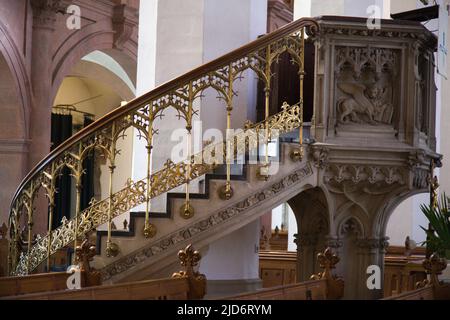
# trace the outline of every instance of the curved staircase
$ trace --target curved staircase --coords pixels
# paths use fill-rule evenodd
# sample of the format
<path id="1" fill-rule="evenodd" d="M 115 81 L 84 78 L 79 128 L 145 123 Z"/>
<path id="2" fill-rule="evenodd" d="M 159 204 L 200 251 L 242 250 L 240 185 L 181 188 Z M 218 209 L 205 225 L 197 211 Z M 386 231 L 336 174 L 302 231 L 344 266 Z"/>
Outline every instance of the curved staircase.
<path id="1" fill-rule="evenodd" d="M 310 188 L 316 184 L 315 168 L 308 160 L 298 161 L 293 161 L 290 157 L 291 152 L 299 147 L 297 143 L 282 143 L 280 152 L 281 166 L 277 174 L 271 176 L 269 181 L 261 181 L 258 177 L 258 167 L 249 165 L 246 171 L 246 179 L 233 181 L 233 188 L 235 195 L 232 199 L 225 201 L 220 199 L 217 191 L 223 184 L 221 179 L 211 179 L 209 185 L 209 197 L 205 198 L 201 196 L 191 199 L 192 206 L 197 209 L 194 217 L 186 221 L 178 212 L 184 201 L 181 197 L 171 199 L 172 205 L 171 219 L 154 219 L 153 222 L 159 231 L 157 236 L 149 241 L 140 232 L 129 238 L 115 238 L 115 242 L 120 246 L 121 252 L 117 257 L 109 258 L 104 254 L 97 256 L 93 265 L 102 272 L 103 282 L 132 281 L 148 278 L 160 271 L 167 272 L 165 268 L 176 262 L 174 254 L 187 243 L 194 242 L 200 248 L 229 234 L 263 215 L 271 209 L 288 200 L 303 190 Z M 135 217 L 136 231 L 144 226 L 144 217 Z M 106 243 L 102 242 L 101 252 L 105 251 Z"/>
<path id="2" fill-rule="evenodd" d="M 252 221 L 267 210 L 288 199 L 308 185 L 314 185 L 314 169 L 304 156 L 303 133 L 303 101 L 295 105 L 282 105 L 280 113 L 269 115 L 269 106 L 272 76 L 271 67 L 287 51 L 299 68 L 300 92 L 302 97 L 304 70 L 304 51 L 305 33 L 314 36 L 319 29 L 315 19 L 304 18 L 296 21 L 247 45 L 164 84 L 108 114 L 73 136 L 43 159 L 22 181 L 12 200 L 9 220 L 10 232 L 9 274 L 14 275 L 30 274 L 46 261 L 49 267 L 50 257 L 62 248 L 70 246 L 76 247 L 79 242 L 102 224 L 108 224 L 108 232 L 97 232 L 99 254 L 93 264 L 101 269 L 104 280 L 118 281 L 138 276 L 135 271 L 145 269 L 145 273 L 162 268 L 169 262 L 162 261 L 190 241 L 196 241 L 199 247 L 235 230 L 244 223 Z M 192 121 L 196 113 L 194 103 L 208 87 L 214 89 L 226 104 L 228 130 L 233 107 L 234 81 L 242 78 L 242 72 L 251 69 L 265 86 L 265 119 L 257 124 L 247 123 L 245 128 L 225 141 L 207 146 L 200 153 L 189 156 L 188 160 L 176 163 L 169 160 L 159 171 L 153 172 L 151 162 L 155 122 L 170 109 L 176 110 L 178 121 L 183 121 L 187 136 L 191 137 Z M 57 178 L 64 167 L 69 169 L 76 185 L 75 215 L 71 220 L 64 219 L 58 228 L 48 230 L 47 235 L 33 235 L 33 222 L 36 212 L 35 200 L 40 190 L 45 190 L 50 227 L 54 216 Z M 116 171 L 116 155 L 120 153 L 116 142 L 131 127 L 146 141 L 147 155 L 147 173 L 144 179 L 137 181 L 130 180 L 122 190 L 113 193 L 111 185 Z M 98 201 L 93 200 L 86 209 L 80 210 L 80 197 L 84 172 L 83 161 L 94 150 L 106 157 L 109 170 L 109 196 Z M 277 168 L 268 156 L 268 143 L 276 137 L 296 130 L 300 133 L 298 143 L 282 143 L 280 149 L 280 164 Z M 142 213 L 132 213 L 130 232 L 124 237 L 111 230 L 112 219 L 135 208 L 144 203 L 147 209 Z M 258 163 L 245 166 L 242 178 L 231 175 L 231 161 L 259 150 L 263 144 L 266 148 Z M 152 215 L 150 200 L 180 186 L 185 186 L 186 193 L 170 194 L 168 198 L 168 215 Z M 206 174 L 206 186 L 204 194 L 191 194 L 189 186 L 196 179 Z M 222 165 L 226 172 L 223 176 L 210 173 Z"/>

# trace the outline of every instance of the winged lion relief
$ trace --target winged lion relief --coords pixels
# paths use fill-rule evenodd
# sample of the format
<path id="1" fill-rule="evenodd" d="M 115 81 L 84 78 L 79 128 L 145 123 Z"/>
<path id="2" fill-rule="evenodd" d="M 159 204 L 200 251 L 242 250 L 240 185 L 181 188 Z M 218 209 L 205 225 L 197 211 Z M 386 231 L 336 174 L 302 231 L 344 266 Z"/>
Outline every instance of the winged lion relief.
<path id="1" fill-rule="evenodd" d="M 367 84 L 350 82 L 338 83 L 337 87 L 346 95 L 337 101 L 337 106 L 338 122 L 342 124 L 355 123 L 366 123 L 374 125 L 381 124 L 391 124 L 393 113 L 393 106 L 387 99 L 388 88 L 384 87 L 378 81 L 373 83 Z"/>

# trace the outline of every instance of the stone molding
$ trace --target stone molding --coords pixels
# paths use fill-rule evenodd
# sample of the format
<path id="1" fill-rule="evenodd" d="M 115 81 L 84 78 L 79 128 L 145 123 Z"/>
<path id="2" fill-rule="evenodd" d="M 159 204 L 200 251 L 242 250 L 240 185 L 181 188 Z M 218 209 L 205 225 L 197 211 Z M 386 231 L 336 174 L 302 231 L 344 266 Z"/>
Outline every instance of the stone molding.
<path id="1" fill-rule="evenodd" d="M 290 7 L 285 1 L 279 0 L 268 0 L 268 32 L 271 32 L 284 25 L 293 21 L 293 11 Z"/>
<path id="2" fill-rule="evenodd" d="M 323 19 L 320 23 L 321 27 L 321 35 L 347 36 L 350 37 L 379 37 L 391 39 L 393 40 L 404 39 L 421 42 L 427 44 L 437 44 L 437 40 L 430 31 L 423 27 L 415 26 L 405 26 L 404 28 L 394 27 L 395 29 L 391 28 L 388 24 L 383 25 L 381 29 L 368 29 L 365 25 L 365 19 L 363 25 L 365 26 L 343 25 L 336 26 L 336 24 L 328 25 Z"/>
<path id="3" fill-rule="evenodd" d="M 337 249 L 343 246 L 343 241 L 338 238 L 339 237 L 331 236 L 327 236 L 326 239 L 326 246 L 329 247 Z"/>
<path id="4" fill-rule="evenodd" d="M 29 140 L 9 139 L 0 139 L 0 154 L 17 153 L 27 153 L 28 151 L 28 146 L 30 142 Z"/>
<path id="5" fill-rule="evenodd" d="M 324 179 L 326 183 L 333 181 L 340 183 L 346 181 L 350 181 L 354 183 L 367 182 L 371 184 L 382 182 L 388 185 L 391 185 L 398 182 L 401 185 L 405 184 L 407 180 L 406 173 L 404 167 L 386 166 L 351 164 L 330 164 L 326 172 Z"/>
<path id="6" fill-rule="evenodd" d="M 136 18 L 138 14 L 137 10 L 126 5 L 122 4 L 114 7 L 114 11 L 112 19 L 114 31 L 115 31 L 114 40 L 114 45 L 117 49 L 122 50 L 126 42 L 131 40 L 134 31 L 138 26 L 138 22 Z"/>
<path id="7" fill-rule="evenodd" d="M 389 237 L 383 237 L 379 238 L 361 238 L 356 240 L 356 244 L 359 248 L 364 249 L 376 249 L 385 250 L 389 245 Z"/>
<path id="8" fill-rule="evenodd" d="M 312 145 L 311 147 L 310 145 L 310 150 L 309 155 L 310 159 L 315 167 L 321 169 L 328 167 L 330 150 L 328 147 L 319 145 Z"/>
<path id="9" fill-rule="evenodd" d="M 33 28 L 41 28 L 45 29 L 54 30 L 54 26 L 56 19 L 56 14 L 60 12 L 65 12 L 62 8 L 62 0 L 31 0 L 31 6 L 33 10 Z"/>
<path id="10" fill-rule="evenodd" d="M 313 246 L 317 245 L 319 239 L 318 238 L 319 235 L 317 234 L 301 234 L 303 235 L 298 234 L 294 234 L 294 242 L 297 246 L 297 250 L 300 250 L 301 248 L 302 247 Z"/>

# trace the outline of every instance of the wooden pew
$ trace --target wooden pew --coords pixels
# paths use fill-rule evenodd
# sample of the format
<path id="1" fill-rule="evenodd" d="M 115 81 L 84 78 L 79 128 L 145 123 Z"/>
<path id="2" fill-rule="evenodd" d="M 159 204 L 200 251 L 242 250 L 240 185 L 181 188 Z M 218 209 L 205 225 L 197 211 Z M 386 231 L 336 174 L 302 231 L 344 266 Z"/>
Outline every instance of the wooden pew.
<path id="1" fill-rule="evenodd" d="M 420 281 L 426 279 L 426 273 L 422 263 L 425 258 L 425 249 L 421 247 L 416 248 L 407 254 L 405 247 L 395 246 L 389 246 L 387 250 L 384 261 L 384 298 L 396 294 L 415 289 L 415 284 Z M 270 288 L 278 286 L 294 284 L 297 283 L 297 252 L 260 250 L 259 255 L 259 274 L 262 281 L 263 288 Z"/>
<path id="2" fill-rule="evenodd" d="M 427 276 L 424 268 L 422 264 L 425 259 L 425 247 L 418 247 L 411 250 L 405 247 L 395 246 L 389 246 L 385 255 L 384 262 L 384 279 L 383 294 L 384 298 L 394 295 L 397 295 L 404 292 L 414 290 L 416 283 L 424 280 Z"/>
<path id="3" fill-rule="evenodd" d="M 297 252 L 279 251 L 269 251 L 261 250 L 259 253 L 259 275 L 262 281 L 263 288 L 271 288 L 277 286 L 295 284 L 297 277 Z"/>
<path id="4" fill-rule="evenodd" d="M 188 298 L 189 285 L 186 278 L 170 278 L 166 279 L 162 279 L 145 281 L 115 285 L 108 285 L 79 289 L 81 290 L 67 290 L 30 294 L 12 297 L 6 297 L 5 300 L 172 300 L 170 299 L 184 300 Z"/>
<path id="5" fill-rule="evenodd" d="M 418 282 L 416 285 L 416 289 L 408 291 L 382 299 L 384 300 L 450 300 L 450 284 L 444 284 L 439 281 L 438 276 L 447 267 L 447 263 L 445 259 L 440 259 L 437 254 L 433 254 L 430 258 L 423 261 L 423 266 L 430 278 Z"/>
<path id="6" fill-rule="evenodd" d="M 48 292 L 68 289 L 67 288 L 67 281 L 70 275 L 66 272 L 53 272 L 49 273 L 37 274 L 32 275 L 13 277 L 6 277 L 0 278 L 0 297 L 20 295 L 42 292 Z M 77 247 L 76 252 L 79 271 L 80 269 L 80 284 L 82 288 L 87 287 L 101 285 L 101 278 L 99 273 L 90 267 L 89 263 L 94 257 L 96 252 L 95 247 L 90 243 L 88 239 L 86 239 Z"/>
<path id="7" fill-rule="evenodd" d="M 179 300 L 194 299 L 202 299 L 206 292 L 206 277 L 198 272 L 194 272 L 194 267 L 198 265 L 201 257 L 198 251 L 195 251 L 190 244 L 185 250 L 180 250 L 178 254 L 181 264 L 186 269 L 173 274 L 171 278 L 160 279 L 118 284 L 88 287 L 77 290 L 64 290 L 48 292 L 44 292 L 14 296 L 0 298 L 4 300 L 168 300 L 175 299 Z"/>
<path id="8" fill-rule="evenodd" d="M 28 294 L 39 292 L 43 292 L 61 290 L 67 289 L 67 281 L 69 274 L 65 272 L 57 272 L 53 273 L 39 274 L 20 277 L 8 277 L 0 278 L 0 297 Z M 84 273 L 82 273 L 82 278 L 84 278 Z"/>
<path id="9" fill-rule="evenodd" d="M 7 271 L 8 273 L 7 267 L 8 263 L 7 259 L 9 252 L 9 242 L 7 238 L 7 235 L 8 229 L 5 223 L 4 222 L 0 228 L 0 277 L 5 276 L 7 276 Z"/>
<path id="10" fill-rule="evenodd" d="M 283 286 L 274 287 L 260 290 L 260 291 L 242 294 L 231 297 L 225 298 L 227 300 L 326 300 L 327 298 L 326 292 L 327 292 L 327 280 L 312 280 L 305 282 Z"/>
<path id="11" fill-rule="evenodd" d="M 327 248 L 323 253 L 319 253 L 317 258 L 320 266 L 324 271 L 316 275 L 312 275 L 310 281 L 264 289 L 257 291 L 224 298 L 227 300 L 332 300 L 342 298 L 344 291 L 344 284 L 343 280 L 333 275 L 331 271 L 339 261 L 339 257 L 332 253 L 331 249 Z"/>

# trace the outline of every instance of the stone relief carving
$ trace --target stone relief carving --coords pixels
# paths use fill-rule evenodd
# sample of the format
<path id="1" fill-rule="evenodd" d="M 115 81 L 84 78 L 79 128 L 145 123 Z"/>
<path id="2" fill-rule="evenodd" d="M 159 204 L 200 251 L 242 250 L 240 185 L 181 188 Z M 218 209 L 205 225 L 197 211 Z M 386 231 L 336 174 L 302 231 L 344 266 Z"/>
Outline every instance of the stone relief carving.
<path id="1" fill-rule="evenodd" d="M 299 234 L 294 234 L 294 242 L 297 246 L 298 249 L 305 246 L 315 246 L 319 244 L 319 240 L 327 234 L 329 230 L 329 226 L 325 216 L 317 216 L 315 213 L 314 217 L 304 218 L 310 221 L 307 227 L 303 226 Z"/>
<path id="2" fill-rule="evenodd" d="M 386 101 L 386 87 L 382 87 L 380 83 L 376 82 L 366 86 L 366 85 L 355 83 L 344 83 L 338 84 L 338 88 L 349 96 L 348 98 L 341 98 L 337 104 L 337 109 L 339 116 L 339 123 L 345 123 L 351 122 L 360 123 L 367 122 L 371 124 L 384 123 L 390 124 L 392 120 L 393 110 L 392 104 Z"/>
<path id="3" fill-rule="evenodd" d="M 335 249 L 339 248 L 343 246 L 343 241 L 338 238 L 339 237 L 331 236 L 327 236 L 326 239 L 326 246 L 328 247 L 335 248 Z"/>
<path id="4" fill-rule="evenodd" d="M 354 183 L 364 182 L 368 182 L 371 184 L 382 182 L 388 185 L 391 185 L 395 183 L 405 184 L 406 179 L 404 169 L 401 167 L 381 166 L 363 165 L 331 164 L 333 165 L 330 165 L 324 178 L 325 182 L 328 183 L 332 181 L 339 183 L 346 181 L 350 181 Z"/>
<path id="5" fill-rule="evenodd" d="M 338 47 L 336 50 L 336 84 L 338 95 L 336 106 L 337 119 L 339 124 L 358 123 L 366 123 L 374 125 L 381 124 L 391 124 L 394 112 L 393 103 L 393 78 L 396 73 L 396 55 L 394 50 L 375 48 L 347 47 Z"/>
<path id="6" fill-rule="evenodd" d="M 114 45 L 117 49 L 122 50 L 126 42 L 130 40 L 134 31 L 137 26 L 136 21 L 129 18 L 137 14 L 135 9 L 123 4 L 114 7 L 114 13 L 112 18 L 114 30 L 115 31 L 114 38 Z"/>
<path id="7" fill-rule="evenodd" d="M 364 232 L 362 224 L 357 220 L 353 217 L 349 217 L 345 222 L 340 225 L 339 231 L 339 235 L 342 237 L 346 235 L 347 234 L 356 234 L 357 238 L 363 236 Z"/>
<path id="8" fill-rule="evenodd" d="M 416 150 L 418 151 L 411 152 L 408 157 L 408 166 L 410 170 L 413 170 L 421 166 L 422 165 L 426 164 L 426 155 L 424 150 Z"/>
<path id="9" fill-rule="evenodd" d="M 33 22 L 34 26 L 43 27 L 47 26 L 53 28 L 53 24 L 55 23 L 56 17 L 56 13 L 64 12 L 64 8 L 61 0 L 32 0 L 30 2 L 33 12 Z"/>
<path id="10" fill-rule="evenodd" d="M 297 246 L 297 250 L 300 250 L 302 247 L 313 246 L 317 245 L 318 241 L 318 236 L 313 234 L 294 234 L 294 242 Z"/>
<path id="11" fill-rule="evenodd" d="M 360 248 L 365 249 L 376 249 L 385 250 L 389 245 L 389 237 L 382 237 L 380 238 L 363 238 L 359 239 L 356 241 L 356 245 Z"/>
<path id="12" fill-rule="evenodd" d="M 429 46 L 434 47 L 436 44 L 436 39 L 431 32 L 425 32 L 422 30 L 410 30 L 406 31 L 406 29 L 400 30 L 390 30 L 387 28 L 377 29 L 359 28 L 340 26 L 339 27 L 322 25 L 321 28 L 321 34 L 326 35 L 336 35 L 340 36 L 343 35 L 348 36 L 373 37 L 393 38 L 400 39 L 410 39 L 417 40 L 424 43 Z"/>
<path id="13" fill-rule="evenodd" d="M 319 146 L 312 146 L 309 153 L 310 157 L 310 159 L 313 163 L 316 168 L 324 169 L 326 166 L 327 168 L 329 155 L 329 150 L 327 147 Z"/>
<path id="14" fill-rule="evenodd" d="M 414 170 L 413 181 L 413 187 L 420 189 L 424 189 L 428 188 L 429 184 L 429 180 L 430 174 L 428 170 L 422 169 L 416 169 Z"/>

